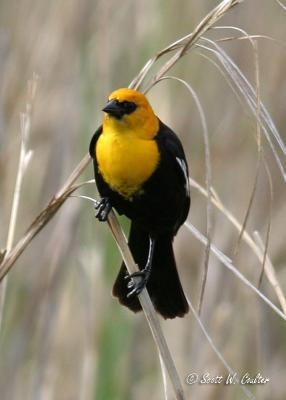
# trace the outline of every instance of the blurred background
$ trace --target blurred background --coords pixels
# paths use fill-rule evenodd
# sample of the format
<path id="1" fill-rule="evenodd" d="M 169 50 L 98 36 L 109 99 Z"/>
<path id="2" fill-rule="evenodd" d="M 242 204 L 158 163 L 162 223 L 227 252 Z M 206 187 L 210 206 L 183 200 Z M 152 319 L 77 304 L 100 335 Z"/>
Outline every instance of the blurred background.
<path id="1" fill-rule="evenodd" d="M 5 249 L 20 150 L 20 116 L 29 100 L 27 85 L 34 75 L 38 75 L 31 115 L 31 130 L 26 146 L 34 152 L 24 175 L 14 242 L 22 237 L 29 225 L 57 191 L 87 151 L 92 134 L 101 122 L 103 106 L 110 92 L 119 87 L 127 86 L 143 66 L 157 51 L 190 32 L 218 2 L 214 0 L 191 1 L 157 0 L 152 1 L 56 0 L 0 0 L 0 247 Z M 19 259 L 9 275 L 0 334 L 0 400 L 92 400 L 146 399 L 146 392 L 150 400 L 163 398 L 163 384 L 156 349 L 143 314 L 132 314 L 111 297 L 111 289 L 121 263 L 119 253 L 106 225 L 95 221 L 92 204 L 82 199 L 70 198 Z M 248 372 L 254 376 L 259 372 L 271 381 L 265 385 L 254 385 L 249 388 L 258 399 L 286 399 L 285 373 L 286 361 L 285 322 L 211 255 L 202 313 L 202 320 L 214 342 L 232 368 L 240 374 Z M 246 103 L 239 102 L 221 73 L 198 50 L 194 49 L 169 72 L 189 82 L 196 91 L 206 115 L 210 138 L 212 184 L 224 205 L 242 224 L 254 184 L 257 159 L 256 120 L 247 110 Z M 274 0 L 246 1 L 228 12 L 219 24 L 240 27 L 250 34 L 269 35 L 284 45 L 263 38 L 258 41 L 261 97 L 285 142 L 286 109 L 285 49 L 286 13 Z M 191 312 L 184 318 L 161 322 L 188 399 L 246 399 L 238 385 L 188 385 L 183 381 L 190 372 L 227 376 L 226 369 L 208 344 Z M 157 115 L 177 132 L 185 147 L 192 178 L 205 187 L 205 163 L 201 121 L 194 101 L 184 86 L 174 81 L 162 81 L 147 94 Z M 285 201 L 285 183 L 264 137 L 262 144 L 273 182 L 273 194 L 269 251 L 280 285 L 286 290 Z M 251 248 L 243 241 L 233 256 L 239 233 L 224 215 L 214 207 L 212 241 L 227 255 L 233 258 L 235 266 L 256 286 L 262 266 Z M 182 228 L 174 241 L 177 263 L 186 294 L 197 308 L 203 273 L 204 247 L 186 228 Z M 265 169 L 261 167 L 247 228 L 251 236 L 256 229 L 265 242 L 270 209 L 270 190 Z M 220 43 L 251 82 L 255 84 L 255 69 L 253 49 L 247 40 L 233 40 Z M 206 234 L 206 198 L 194 188 L 189 219 L 202 233 Z M 260 290 L 280 307 L 273 288 L 265 276 Z M 206 36 L 215 39 L 237 35 L 237 31 L 209 31 Z M 96 187 L 90 184 L 77 192 L 96 197 Z M 93 178 L 92 166 L 88 165 L 79 182 Z"/>

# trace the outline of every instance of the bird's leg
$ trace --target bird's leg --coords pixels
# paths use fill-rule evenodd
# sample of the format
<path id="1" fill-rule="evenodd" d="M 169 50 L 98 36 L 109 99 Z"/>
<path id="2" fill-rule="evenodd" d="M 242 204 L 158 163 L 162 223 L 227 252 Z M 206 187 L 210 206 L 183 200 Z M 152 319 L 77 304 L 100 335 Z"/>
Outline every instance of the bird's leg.
<path id="1" fill-rule="evenodd" d="M 150 237 L 149 238 L 149 248 L 147 262 L 144 268 L 141 270 L 126 276 L 125 279 L 131 279 L 127 286 L 130 290 L 128 294 L 127 295 L 128 299 L 130 297 L 139 295 L 147 283 L 151 272 L 152 267 L 152 263 L 155 245 L 155 239 Z"/>
<path id="2" fill-rule="evenodd" d="M 96 217 L 99 221 L 106 221 L 109 213 L 111 211 L 112 207 L 112 206 L 109 199 L 110 198 L 104 197 L 95 205 L 95 209 L 97 210 Z"/>

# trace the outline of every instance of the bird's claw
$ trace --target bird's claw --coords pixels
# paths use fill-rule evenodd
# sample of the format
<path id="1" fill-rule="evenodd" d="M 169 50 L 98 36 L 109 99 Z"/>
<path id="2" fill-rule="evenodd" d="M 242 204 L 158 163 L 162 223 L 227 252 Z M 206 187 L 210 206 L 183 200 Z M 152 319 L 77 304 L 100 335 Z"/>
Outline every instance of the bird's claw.
<path id="1" fill-rule="evenodd" d="M 130 280 L 127 285 L 127 288 L 130 289 L 127 295 L 127 299 L 128 298 L 139 295 L 145 287 L 147 283 L 150 273 L 150 272 L 149 268 L 144 268 L 143 270 L 130 274 L 131 275 L 127 274 L 124 279 L 129 280 Z"/>
<path id="2" fill-rule="evenodd" d="M 108 215 L 112 208 L 111 204 L 108 198 L 104 197 L 95 205 L 95 209 L 97 210 L 96 216 L 95 217 L 100 221 L 106 221 L 108 217 Z"/>

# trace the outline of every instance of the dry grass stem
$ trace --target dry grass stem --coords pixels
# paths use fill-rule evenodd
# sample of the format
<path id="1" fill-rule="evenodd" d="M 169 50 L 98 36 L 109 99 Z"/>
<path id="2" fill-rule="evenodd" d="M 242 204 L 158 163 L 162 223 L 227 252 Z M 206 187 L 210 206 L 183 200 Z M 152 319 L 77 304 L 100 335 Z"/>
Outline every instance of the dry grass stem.
<path id="1" fill-rule="evenodd" d="M 161 370 L 162 378 L 163 382 L 164 392 L 165 400 L 168 400 L 168 387 L 167 372 L 165 366 L 164 361 L 159 351 L 159 358 Z"/>
<path id="2" fill-rule="evenodd" d="M 268 166 L 266 162 L 263 157 L 263 163 L 266 173 L 268 181 L 269 187 L 270 198 L 269 203 L 269 210 L 268 215 L 269 213 L 268 219 L 266 232 L 266 236 L 264 250 L 262 265 L 261 272 L 258 281 L 258 289 L 261 285 L 265 270 L 266 261 L 269 243 L 272 215 L 272 210 L 274 195 L 273 188 L 273 184 L 271 174 Z M 278 296 L 279 299 L 282 296 Z M 286 311 L 283 308 L 284 312 Z"/>
<path id="3" fill-rule="evenodd" d="M 235 63 L 217 43 L 207 38 L 203 38 L 201 39 L 209 44 L 207 45 L 197 44 L 198 47 L 208 51 L 215 55 L 223 68 L 223 69 L 213 60 L 206 57 L 208 59 L 216 66 L 223 75 L 236 95 L 237 95 L 243 105 L 246 103 L 254 116 L 256 118 L 257 107 L 256 91 L 249 82 Z M 283 164 L 277 151 L 272 141 L 271 134 L 282 151 L 286 156 L 286 148 L 273 121 L 262 102 L 260 105 L 261 110 L 260 115 L 260 119 L 261 127 L 272 151 L 278 166 L 285 182 L 286 182 L 286 173 Z"/>
<path id="4" fill-rule="evenodd" d="M 214 352 L 222 363 L 226 369 L 228 373 L 234 376 L 238 375 L 237 374 L 231 367 L 215 344 L 213 340 L 204 325 L 200 317 L 196 311 L 190 299 L 187 296 L 187 299 L 190 309 L 194 316 L 200 328 L 207 340 Z M 255 400 L 255 397 L 250 390 L 247 389 L 246 386 L 241 384 L 239 380 L 235 376 L 235 380 L 237 384 L 239 384 L 241 389 L 246 395 L 249 399 Z"/>
<path id="5" fill-rule="evenodd" d="M 251 209 L 253 204 L 256 192 L 258 182 L 259 174 L 261 163 L 262 152 L 261 139 L 261 129 L 260 116 L 261 102 L 260 95 L 259 72 L 259 66 L 258 53 L 257 42 L 250 38 L 249 37 L 246 32 L 242 31 L 242 32 L 249 40 L 252 46 L 253 51 L 254 59 L 256 90 L 256 114 L 255 118 L 256 124 L 256 138 L 258 153 L 253 184 L 251 193 L 248 205 L 246 211 L 245 215 L 234 252 L 234 255 L 237 255 L 243 233 L 246 227 L 250 214 Z"/>
<path id="6" fill-rule="evenodd" d="M 244 1 L 245 0 L 222 0 L 197 26 L 193 32 L 176 41 L 159 52 L 147 62 L 137 76 L 131 83 L 129 87 L 137 89 L 141 86 L 143 81 L 147 75 L 154 63 L 163 56 L 175 50 L 179 49 L 161 68 L 153 77 L 143 90 L 144 93 L 147 93 L 177 62 L 181 58 L 187 53 L 192 46 L 196 44 L 203 34 L 206 32 L 216 23 L 234 6 Z"/>
<path id="7" fill-rule="evenodd" d="M 161 328 L 158 317 L 155 311 L 146 288 L 145 287 L 138 297 L 151 331 L 161 357 L 171 382 L 177 400 L 181 400 L 185 399 L 184 392 L 175 366 Z M 112 211 L 108 218 L 108 223 L 126 266 L 128 270 L 129 274 L 139 271 L 128 246 L 127 241 L 120 225 L 113 211 Z"/>
<path id="8" fill-rule="evenodd" d="M 13 246 L 15 234 L 17 218 L 19 208 L 22 185 L 25 172 L 32 157 L 33 152 L 28 149 L 28 142 L 30 134 L 31 124 L 31 116 L 33 103 L 35 98 L 38 81 L 38 77 L 34 75 L 32 80 L 28 81 L 28 97 L 25 112 L 21 113 L 20 118 L 20 131 L 21 137 L 20 152 L 15 185 L 12 203 L 8 232 L 5 253 L 2 260 L 0 260 L 0 265 L 6 258 Z M 2 325 L 3 315 L 8 281 L 6 276 L 0 287 L 0 331 Z"/>
<path id="9" fill-rule="evenodd" d="M 211 251 L 222 263 L 225 266 L 236 276 L 247 286 L 253 290 L 271 309 L 285 321 L 286 321 L 286 314 L 283 312 L 273 303 L 260 291 L 234 266 L 232 260 L 216 247 L 215 245 L 211 244 Z M 186 222 L 185 225 L 190 232 L 202 243 L 206 245 L 208 239 L 189 222 Z"/>
<path id="10" fill-rule="evenodd" d="M 16 261 L 33 239 L 53 217 L 65 201 L 70 195 L 73 191 L 77 189 L 77 185 L 73 186 L 74 183 L 84 170 L 90 161 L 90 156 L 87 154 L 81 161 L 71 174 L 60 190 L 58 192 L 50 201 L 47 206 L 35 219 L 31 224 L 27 231 L 24 235 L 12 249 L 9 253 L 8 251 L 6 255 L 0 266 L 0 283 L 3 279 L 13 266 Z"/>
<path id="11" fill-rule="evenodd" d="M 281 2 L 283 1 L 277 0 L 276 1 L 281 8 L 286 11 L 286 5 Z"/>
<path id="12" fill-rule="evenodd" d="M 283 310 L 284 314 L 286 314 L 286 300 L 284 294 L 277 278 L 276 272 L 274 267 L 267 253 L 266 247 L 265 246 L 259 234 L 259 232 L 255 231 L 254 233 L 254 237 L 257 244 L 263 254 L 266 254 L 265 259 L 265 265 L 268 269 L 269 282 L 270 282 L 274 289 L 277 295 L 279 301 Z"/>
<path id="13" fill-rule="evenodd" d="M 266 275 L 276 294 L 285 315 L 286 315 L 286 306 L 285 308 L 286 301 L 285 297 L 276 276 L 275 270 L 274 269 L 270 262 L 268 262 L 269 258 L 266 256 L 265 265 L 265 271 Z M 237 230 L 239 232 L 241 231 L 242 227 L 241 223 L 237 220 L 229 210 L 224 206 L 219 197 L 212 187 L 213 195 L 211 199 L 213 203 L 227 218 Z M 250 234 L 245 230 L 243 234 L 242 238 L 249 246 L 251 248 L 261 264 L 263 263 L 264 256 L 264 252 L 262 252 L 260 247 L 257 246 L 255 242 L 252 238 Z M 194 180 L 190 178 L 190 182 L 191 186 L 199 190 L 202 195 L 207 196 L 206 190 Z M 231 260 L 227 257 L 230 262 Z"/>
<path id="14" fill-rule="evenodd" d="M 245 33 L 247 34 L 246 35 L 242 33 L 242 35 L 238 36 L 231 36 L 220 38 L 215 40 L 216 43 L 221 43 L 231 41 L 241 41 L 239 40 L 245 41 L 245 40 L 249 41 L 250 39 L 255 40 L 262 39 L 270 41 L 277 45 L 285 51 L 286 49 L 285 43 L 278 40 L 270 36 L 266 35 L 254 35 Z M 241 29 L 233 26 L 216 26 L 211 28 L 213 29 L 211 30 L 216 30 L 227 29 L 236 30 L 240 32 L 245 32 Z"/>
<path id="15" fill-rule="evenodd" d="M 250 209 L 252 205 L 257 184 L 258 176 L 262 158 L 263 156 L 262 152 L 261 137 L 261 123 L 260 119 L 261 105 L 260 91 L 259 76 L 259 68 L 258 53 L 257 40 L 253 39 L 263 38 L 277 42 L 272 38 L 267 36 L 255 35 L 250 36 L 243 30 L 239 28 L 235 27 L 225 26 L 219 27 L 214 27 L 214 29 L 230 29 L 238 31 L 244 35 L 239 39 L 245 39 L 249 40 L 253 48 L 254 55 L 255 69 L 256 95 L 257 106 L 256 121 L 256 136 L 258 151 L 258 158 L 256 167 L 256 171 L 252 194 L 251 195 L 249 205 L 242 227 L 240 231 L 236 249 L 238 249 L 239 243 L 244 232 L 246 225 Z M 269 217 L 267 226 L 266 241 L 262 264 L 262 267 L 258 282 L 258 288 L 260 287 L 264 274 L 267 251 L 268 246 L 269 242 L 271 222 L 271 214 L 273 199 L 273 188 L 271 174 L 267 165 L 263 157 L 263 160 L 266 171 L 269 184 L 270 196 Z M 282 307 L 285 314 L 285 309 Z M 284 303 L 280 301 L 281 305 Z M 285 46 L 279 43 L 279 45 Z M 281 298 L 281 295 L 277 297 Z M 236 254 L 236 251 L 233 253 Z"/>

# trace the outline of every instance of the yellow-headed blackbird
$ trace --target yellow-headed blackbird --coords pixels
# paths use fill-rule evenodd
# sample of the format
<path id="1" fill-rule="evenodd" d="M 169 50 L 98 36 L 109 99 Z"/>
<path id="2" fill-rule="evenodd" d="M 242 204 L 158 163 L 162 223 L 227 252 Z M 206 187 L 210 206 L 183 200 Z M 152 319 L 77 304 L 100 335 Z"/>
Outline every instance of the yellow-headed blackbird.
<path id="1" fill-rule="evenodd" d="M 90 154 L 94 161 L 95 180 L 102 199 L 98 207 L 97 218 L 104 222 L 113 206 L 119 214 L 124 214 L 131 219 L 131 227 L 129 237 L 129 245 L 134 258 L 141 272 L 129 275 L 123 262 L 113 288 L 113 293 L 123 305 L 136 312 L 142 309 L 137 297 L 146 284 L 155 309 L 165 318 L 183 317 L 188 311 L 188 305 L 178 275 L 172 245 L 173 238 L 187 217 L 190 205 L 190 198 L 187 163 L 182 145 L 177 135 L 155 115 L 144 94 L 134 90 L 124 88 L 115 91 L 111 94 L 105 107 L 103 123 L 95 133 L 90 144 Z M 132 280 L 131 276 L 140 276 L 136 283 Z"/>

